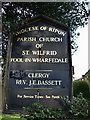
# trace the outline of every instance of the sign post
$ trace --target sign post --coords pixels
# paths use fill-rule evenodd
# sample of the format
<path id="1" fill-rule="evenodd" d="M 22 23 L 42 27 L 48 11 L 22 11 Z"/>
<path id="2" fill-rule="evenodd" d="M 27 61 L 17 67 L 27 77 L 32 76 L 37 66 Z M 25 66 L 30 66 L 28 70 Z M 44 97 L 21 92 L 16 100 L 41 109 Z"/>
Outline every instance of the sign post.
<path id="1" fill-rule="evenodd" d="M 67 26 L 63 25 L 56 21 L 52 19 L 42 15 L 35 17 L 30 20 L 27 25 L 23 26 L 16 31 L 11 40 L 11 47 L 9 59 L 8 75 L 7 86 L 7 101 L 8 109 L 19 108 L 30 106 L 34 103 L 38 101 L 45 106 L 52 107 L 59 107 L 60 105 L 60 96 L 69 96 L 71 99 L 72 93 L 72 70 L 71 57 L 70 40 L 69 29 Z"/>

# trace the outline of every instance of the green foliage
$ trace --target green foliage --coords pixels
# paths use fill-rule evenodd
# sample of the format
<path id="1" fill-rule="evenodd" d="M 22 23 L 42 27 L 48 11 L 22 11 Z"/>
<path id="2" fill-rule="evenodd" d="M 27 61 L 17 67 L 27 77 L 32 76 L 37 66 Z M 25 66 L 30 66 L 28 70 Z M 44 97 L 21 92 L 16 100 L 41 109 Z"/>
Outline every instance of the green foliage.
<path id="1" fill-rule="evenodd" d="M 64 106 L 67 106 L 68 109 L 69 107 L 68 111 L 70 115 L 66 117 L 69 119 L 72 118 L 70 119 L 74 119 L 78 118 L 76 119 L 86 118 L 90 118 L 90 114 L 89 116 L 90 112 L 90 101 L 84 98 L 82 93 L 79 93 L 75 98 L 74 95 L 72 101 L 70 101 L 68 96 L 61 97 L 61 98 L 63 101 Z"/>
<path id="2" fill-rule="evenodd" d="M 65 115 L 61 113 L 61 109 L 59 108 L 54 109 L 50 108 L 47 108 L 42 105 L 39 103 L 34 103 L 31 108 L 29 107 L 25 108 L 25 106 L 23 109 L 28 112 L 28 115 L 21 115 L 21 118 L 27 118 L 27 120 L 31 120 L 38 119 L 36 120 L 49 119 L 57 119 L 61 118 L 64 119 L 65 117 Z"/>
<path id="3" fill-rule="evenodd" d="M 88 100 L 88 107 L 89 119 L 90 117 L 90 100 Z"/>
<path id="4" fill-rule="evenodd" d="M 68 96 L 61 97 L 62 100 L 65 106 L 67 106 L 69 108 L 66 114 L 66 112 L 62 112 L 64 111 L 60 108 L 55 109 L 49 108 L 44 107 L 44 106 L 39 103 L 36 103 L 32 104 L 32 107 L 23 107 L 24 111 L 26 111 L 27 114 L 26 115 L 24 114 L 21 115 L 17 114 L 4 114 L 0 115 L 0 118 L 2 118 L 2 120 L 13 120 L 11 119 L 15 120 L 13 119 L 28 120 L 44 120 L 48 119 L 47 120 L 51 119 L 62 120 L 90 120 L 90 101 L 85 99 L 84 97 L 83 99 L 83 95 L 81 92 L 77 97 L 73 97 L 73 99 L 71 102 L 68 97 Z"/>
<path id="5" fill-rule="evenodd" d="M 83 97 L 87 99 L 90 99 L 90 94 L 89 87 L 86 81 L 82 80 L 75 80 L 73 83 L 73 95 L 76 96 L 77 96 L 80 92 L 83 93 Z"/>
<path id="6" fill-rule="evenodd" d="M 89 101 L 87 101 L 84 97 L 83 99 L 83 95 L 81 92 L 77 97 L 73 97 L 73 99 L 71 102 L 67 96 L 63 97 L 60 98 L 63 100 L 64 105 L 68 107 L 69 108 L 67 112 L 64 111 L 60 108 L 53 109 L 51 108 L 47 108 L 42 105 L 39 103 L 35 103 L 31 106 L 33 107 L 26 107 L 28 108 L 24 107 L 23 109 L 27 112 L 27 115 L 21 115 L 21 118 L 26 118 L 28 120 L 35 120 L 35 119 L 39 120 L 52 119 L 57 119 L 55 120 L 60 119 L 84 119 L 82 118 L 88 119 L 89 117 L 89 111 L 90 103 L 88 106 Z"/>
<path id="7" fill-rule="evenodd" d="M 8 120 L 12 119 L 16 118 L 14 119 L 19 119 L 20 117 L 20 115 L 18 114 L 0 114 L 0 120 L 2 117 L 2 120 L 6 119 L 4 120 L 8 119 Z"/>
<path id="8" fill-rule="evenodd" d="M 70 112 L 73 116 L 74 117 L 81 118 L 85 118 L 89 116 L 88 111 L 88 107 L 89 109 L 88 104 L 88 103 L 86 99 L 82 97 L 84 96 L 83 95 L 81 92 L 77 97 L 73 97 L 73 102 L 72 100 Z"/>

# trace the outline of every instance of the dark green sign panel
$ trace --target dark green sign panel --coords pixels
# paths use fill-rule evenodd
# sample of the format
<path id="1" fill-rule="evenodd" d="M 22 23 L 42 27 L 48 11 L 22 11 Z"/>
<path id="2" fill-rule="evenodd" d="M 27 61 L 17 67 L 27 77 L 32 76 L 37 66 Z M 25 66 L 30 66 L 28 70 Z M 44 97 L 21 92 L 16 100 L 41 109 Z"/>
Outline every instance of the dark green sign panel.
<path id="1" fill-rule="evenodd" d="M 50 107 L 57 107 L 60 105 L 59 100 L 60 100 L 60 96 L 71 96 L 71 86 L 72 82 L 71 65 L 71 57 L 70 44 L 69 31 L 68 27 L 65 26 L 59 23 L 58 22 L 44 16 L 39 16 L 34 18 L 33 18 L 29 21 L 27 25 L 22 27 L 18 29 L 11 39 L 11 43 L 12 45 L 10 50 L 9 63 L 8 79 L 7 84 L 7 104 L 9 109 L 18 108 L 20 108 L 24 106 L 29 106 L 33 103 L 38 101 L 42 103 L 44 105 Z"/>

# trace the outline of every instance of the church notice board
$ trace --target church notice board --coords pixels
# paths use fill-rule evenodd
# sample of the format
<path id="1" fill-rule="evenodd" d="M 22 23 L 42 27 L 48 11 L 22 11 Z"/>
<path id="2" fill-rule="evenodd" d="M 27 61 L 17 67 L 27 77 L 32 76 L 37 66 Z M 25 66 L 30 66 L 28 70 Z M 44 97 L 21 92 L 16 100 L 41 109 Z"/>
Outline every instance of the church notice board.
<path id="1" fill-rule="evenodd" d="M 22 108 L 23 106 L 27 107 L 36 102 L 39 102 L 45 106 L 52 107 L 59 107 L 60 105 L 60 96 L 69 96 L 69 98 L 71 98 L 72 92 L 72 69 L 71 58 L 70 41 L 69 28 L 66 26 L 59 23 L 59 22 L 45 16 L 41 15 L 30 19 L 26 25 L 19 28 L 11 38 L 9 49 L 9 61 L 8 70 L 7 89 L 6 87 L 7 93 L 7 97 L 6 101 L 8 108 L 9 109 L 18 108 Z"/>

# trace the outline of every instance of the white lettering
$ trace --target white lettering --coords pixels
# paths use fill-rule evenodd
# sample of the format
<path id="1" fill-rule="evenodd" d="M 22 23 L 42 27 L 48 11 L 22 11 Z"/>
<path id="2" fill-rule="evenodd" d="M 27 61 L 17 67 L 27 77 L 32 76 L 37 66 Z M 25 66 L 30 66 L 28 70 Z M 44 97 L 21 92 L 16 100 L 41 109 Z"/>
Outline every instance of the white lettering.
<path id="1" fill-rule="evenodd" d="M 41 42 L 62 42 L 63 41 L 62 37 L 40 37 L 39 40 Z"/>
<path id="2" fill-rule="evenodd" d="M 28 76 L 30 78 L 49 78 L 50 74 L 51 73 L 29 73 Z"/>
<path id="3" fill-rule="evenodd" d="M 62 30 L 50 27 L 49 26 L 49 31 L 52 32 L 56 33 L 60 35 L 65 36 L 66 32 L 62 31 Z"/>
<path id="4" fill-rule="evenodd" d="M 53 55 L 53 56 L 57 55 L 57 51 L 48 51 L 42 50 L 44 51 L 32 51 L 33 55 Z"/>
<path id="5" fill-rule="evenodd" d="M 27 42 L 27 41 L 31 42 L 35 42 L 36 41 L 36 37 L 19 37 L 18 36 L 17 41 L 22 41 Z"/>
<path id="6" fill-rule="evenodd" d="M 31 62 L 36 63 L 34 62 L 40 63 L 38 62 L 43 63 L 68 63 L 68 58 L 11 58 L 10 62 Z"/>

